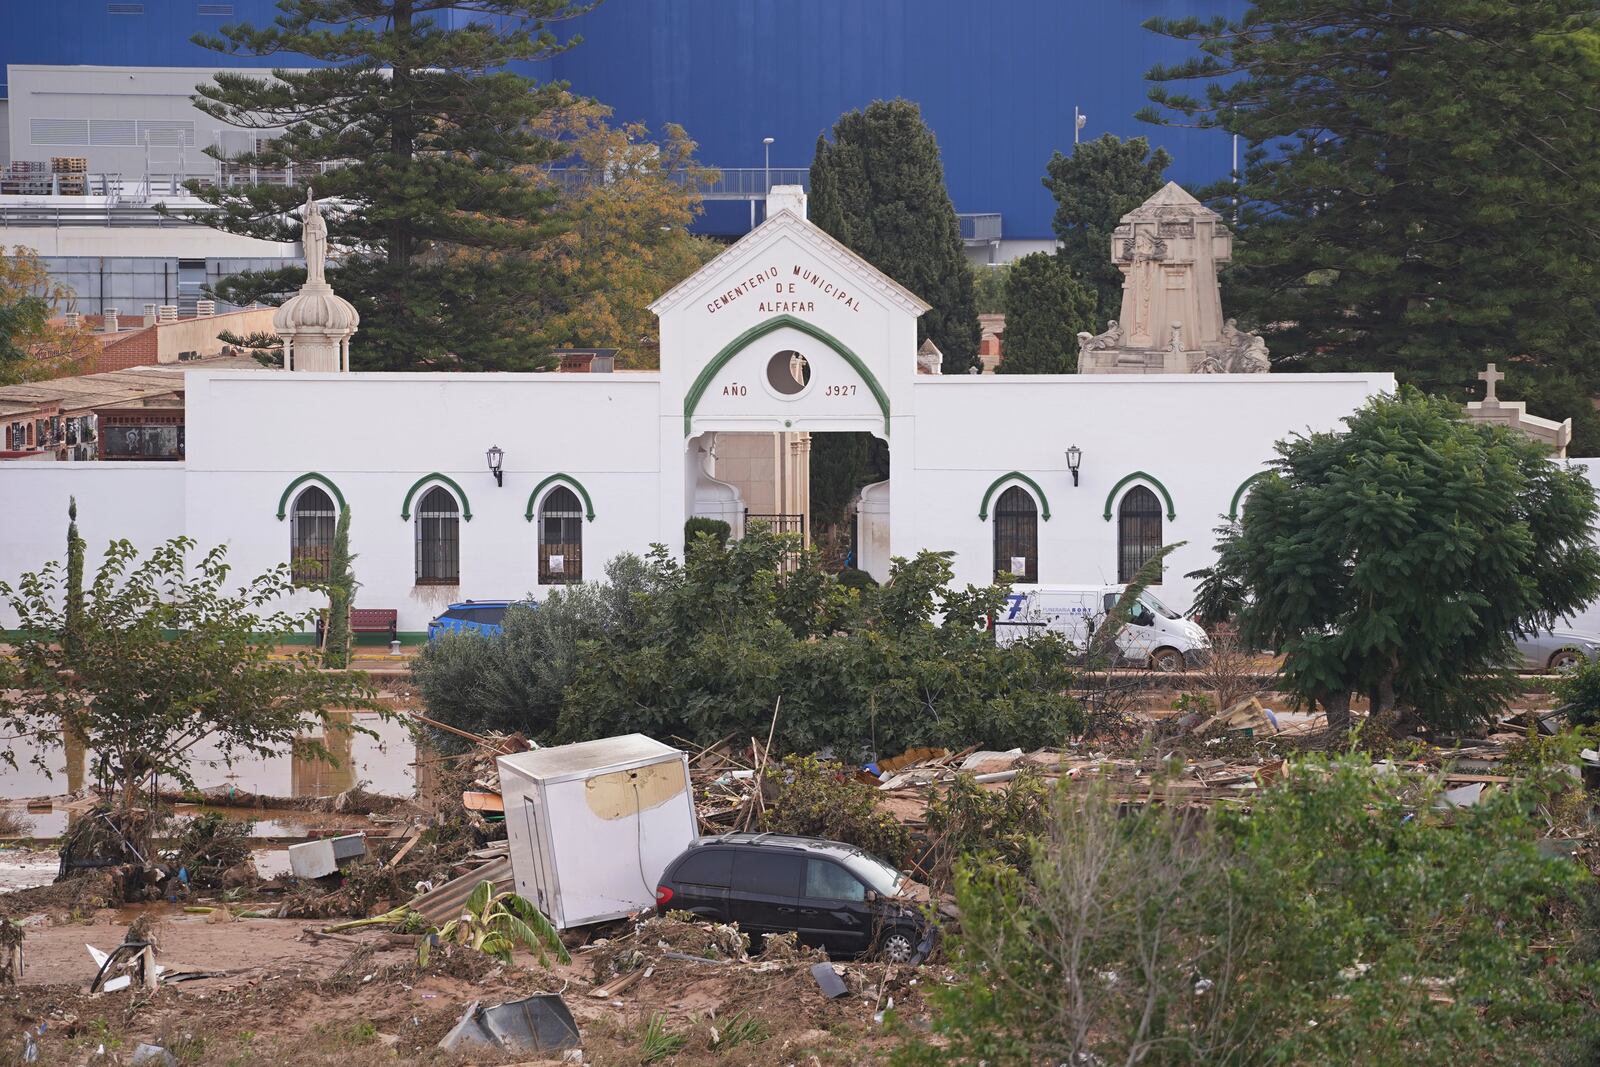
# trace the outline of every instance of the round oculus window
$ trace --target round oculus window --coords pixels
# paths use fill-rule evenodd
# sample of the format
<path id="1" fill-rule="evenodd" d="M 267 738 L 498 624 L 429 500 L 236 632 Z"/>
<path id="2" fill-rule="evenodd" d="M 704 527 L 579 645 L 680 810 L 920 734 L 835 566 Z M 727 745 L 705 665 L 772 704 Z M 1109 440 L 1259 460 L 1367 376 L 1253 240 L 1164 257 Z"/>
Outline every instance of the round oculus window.
<path id="1" fill-rule="evenodd" d="M 783 396 L 796 396 L 804 391 L 810 380 L 811 374 L 809 364 L 805 356 L 795 350 L 785 350 L 774 354 L 769 360 L 766 371 L 767 382 L 774 391 Z"/>

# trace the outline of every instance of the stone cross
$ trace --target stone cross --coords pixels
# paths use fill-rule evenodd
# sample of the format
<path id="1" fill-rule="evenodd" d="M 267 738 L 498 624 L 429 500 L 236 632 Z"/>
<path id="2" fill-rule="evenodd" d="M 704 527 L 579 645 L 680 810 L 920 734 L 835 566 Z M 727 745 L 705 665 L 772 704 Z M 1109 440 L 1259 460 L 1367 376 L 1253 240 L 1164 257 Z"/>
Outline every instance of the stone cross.
<path id="1" fill-rule="evenodd" d="M 1497 371 L 1495 363 L 1489 363 L 1486 370 L 1477 374 L 1478 378 L 1486 383 L 1486 392 L 1483 403 L 1488 404 L 1498 404 L 1498 399 L 1496 393 L 1496 383 L 1504 379 L 1505 375 Z"/>

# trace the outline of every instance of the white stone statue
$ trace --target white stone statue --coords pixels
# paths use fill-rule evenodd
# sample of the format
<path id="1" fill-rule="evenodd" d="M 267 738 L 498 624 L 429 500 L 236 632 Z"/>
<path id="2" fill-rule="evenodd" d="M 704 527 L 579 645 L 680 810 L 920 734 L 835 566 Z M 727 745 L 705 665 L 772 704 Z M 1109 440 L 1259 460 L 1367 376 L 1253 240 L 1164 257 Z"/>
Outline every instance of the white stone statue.
<path id="1" fill-rule="evenodd" d="M 312 190 L 308 185 L 308 196 L 303 214 L 301 241 L 307 267 L 307 282 L 311 284 L 321 284 L 325 282 L 325 263 L 327 251 L 328 227 L 320 212 Z"/>

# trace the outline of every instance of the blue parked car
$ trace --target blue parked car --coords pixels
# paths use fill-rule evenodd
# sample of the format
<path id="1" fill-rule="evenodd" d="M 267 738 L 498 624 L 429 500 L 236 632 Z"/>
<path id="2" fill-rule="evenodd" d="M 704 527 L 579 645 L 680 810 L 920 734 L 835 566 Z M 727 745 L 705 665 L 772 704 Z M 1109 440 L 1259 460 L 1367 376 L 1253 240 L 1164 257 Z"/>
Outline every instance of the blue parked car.
<path id="1" fill-rule="evenodd" d="M 477 601 L 468 600 L 462 603 L 449 605 L 448 609 L 430 622 L 428 630 L 428 638 L 431 642 L 446 633 L 476 633 L 488 636 L 495 636 L 503 633 L 503 621 L 507 609 L 516 603 L 526 607 L 534 607 L 535 603 L 530 601 L 516 602 L 505 600 Z"/>

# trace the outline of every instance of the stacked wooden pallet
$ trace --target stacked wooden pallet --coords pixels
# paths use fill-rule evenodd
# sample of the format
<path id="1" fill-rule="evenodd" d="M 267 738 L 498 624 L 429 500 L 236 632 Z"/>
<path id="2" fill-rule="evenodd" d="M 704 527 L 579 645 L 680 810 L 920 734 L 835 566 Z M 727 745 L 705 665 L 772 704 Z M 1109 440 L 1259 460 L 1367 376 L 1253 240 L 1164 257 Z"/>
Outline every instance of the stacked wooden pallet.
<path id="1" fill-rule="evenodd" d="M 87 176 L 88 160 L 84 157 L 51 157 L 51 172 L 54 176 L 56 185 L 60 194 L 81 196 L 87 194 Z"/>

